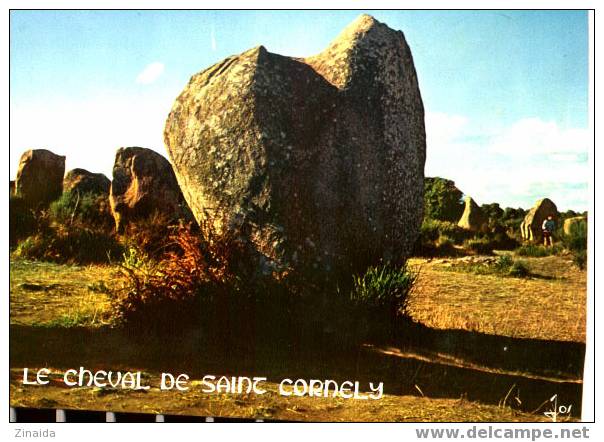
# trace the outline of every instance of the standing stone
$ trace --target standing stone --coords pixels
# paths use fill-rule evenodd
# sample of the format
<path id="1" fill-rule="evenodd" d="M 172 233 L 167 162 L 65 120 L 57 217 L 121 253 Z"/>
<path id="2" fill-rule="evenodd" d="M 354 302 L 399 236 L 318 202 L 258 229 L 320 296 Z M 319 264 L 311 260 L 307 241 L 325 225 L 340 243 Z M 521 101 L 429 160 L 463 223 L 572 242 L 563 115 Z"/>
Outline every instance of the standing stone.
<path id="1" fill-rule="evenodd" d="M 522 239 L 529 241 L 542 241 L 542 225 L 544 220 L 550 215 L 552 215 L 555 222 L 558 223 L 558 213 L 556 205 L 549 198 L 543 198 L 545 199 L 538 200 L 533 208 L 532 207 L 525 217 L 521 225 L 521 231 Z"/>
<path id="2" fill-rule="evenodd" d="M 570 235 L 572 230 L 575 225 L 585 224 L 586 226 L 587 222 L 587 217 L 583 216 L 578 216 L 576 217 L 568 218 L 564 220 L 563 226 L 563 230 L 565 235 Z"/>
<path id="3" fill-rule="evenodd" d="M 102 173 L 93 173 L 81 168 L 76 168 L 66 173 L 63 182 L 63 192 L 79 192 L 80 194 L 91 193 L 102 195 L 108 195 L 110 190 L 111 181 Z"/>
<path id="4" fill-rule="evenodd" d="M 471 197 L 467 196 L 465 199 L 465 206 L 463 214 L 458 223 L 458 226 L 468 230 L 476 232 L 485 231 L 488 226 L 488 219 L 481 209 Z"/>
<path id="5" fill-rule="evenodd" d="M 152 150 L 140 147 L 119 148 L 116 154 L 113 170 L 113 178 L 110 188 L 110 204 L 117 231 L 121 233 L 128 223 L 145 218 L 156 212 L 165 214 L 174 219 L 184 216 L 183 199 L 171 165 L 164 157 Z"/>
<path id="6" fill-rule="evenodd" d="M 292 58 L 271 53 L 261 46 L 225 60 L 193 76 L 174 104 L 166 123 L 164 139 L 183 193 L 199 223 L 209 224 L 219 236 L 238 235 L 257 251 L 263 270 L 307 269 L 328 275 L 335 270 L 351 273 L 383 260 L 402 260 L 409 254 L 423 217 L 425 147 L 424 110 L 412 57 L 402 32 L 393 30 L 368 15 L 362 15 L 345 29 L 321 54 L 305 59 Z"/>
<path id="7" fill-rule="evenodd" d="M 63 176 L 65 171 L 65 156 L 57 155 L 50 151 L 45 149 L 35 149 L 26 151 L 22 154 L 18 168 L 15 183 L 15 192 L 17 196 L 21 197 L 27 206 L 34 209 L 47 206 L 61 195 L 62 191 Z"/>

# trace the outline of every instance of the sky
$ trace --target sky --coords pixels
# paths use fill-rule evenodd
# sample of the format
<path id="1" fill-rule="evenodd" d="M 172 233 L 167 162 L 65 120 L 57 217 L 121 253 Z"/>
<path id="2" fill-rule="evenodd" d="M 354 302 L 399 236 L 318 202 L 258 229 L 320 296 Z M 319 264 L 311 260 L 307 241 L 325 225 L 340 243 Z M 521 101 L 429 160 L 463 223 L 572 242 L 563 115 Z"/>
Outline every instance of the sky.
<path id="1" fill-rule="evenodd" d="M 192 75 L 225 58 L 262 44 L 271 52 L 301 57 L 318 53 L 361 13 L 369 13 L 392 28 L 402 31 L 411 49 L 426 113 L 427 153 L 425 176 L 439 176 L 454 180 L 458 188 L 481 204 L 497 202 L 503 207 L 531 207 L 539 198 L 550 197 L 560 209 L 586 210 L 589 204 L 588 182 L 589 174 L 588 156 L 593 153 L 593 137 L 588 127 L 588 19 L 585 11 L 501 11 L 10 11 L 10 175 L 14 179 L 21 153 L 29 148 L 45 148 L 67 157 L 66 170 L 79 167 L 110 176 L 116 149 L 123 146 L 144 146 L 167 156 L 162 136 L 166 118 L 174 101 Z"/>

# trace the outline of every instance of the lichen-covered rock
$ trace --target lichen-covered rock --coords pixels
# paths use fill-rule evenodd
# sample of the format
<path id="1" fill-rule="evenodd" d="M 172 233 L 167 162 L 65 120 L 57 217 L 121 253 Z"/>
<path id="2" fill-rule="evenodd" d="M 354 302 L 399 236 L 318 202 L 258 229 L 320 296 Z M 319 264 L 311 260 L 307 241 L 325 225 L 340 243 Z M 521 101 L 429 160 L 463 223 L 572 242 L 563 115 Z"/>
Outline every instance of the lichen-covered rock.
<path id="1" fill-rule="evenodd" d="M 556 206 L 549 198 L 543 198 L 545 199 L 538 200 L 533 208 L 528 212 L 520 226 L 522 239 L 529 241 L 540 241 L 542 238 L 542 225 L 544 220 L 551 214 L 557 226 L 558 218 L 558 211 Z"/>
<path id="2" fill-rule="evenodd" d="M 113 178 L 110 188 L 110 204 L 117 231 L 122 233 L 128 223 L 147 217 L 156 212 L 165 214 L 174 219 L 186 216 L 186 207 L 171 165 L 168 160 L 153 150 L 140 147 L 125 147 L 117 150 L 113 171 Z"/>
<path id="3" fill-rule="evenodd" d="M 212 226 L 218 235 L 236 232 L 260 254 L 265 269 L 308 268 L 327 275 L 335 270 L 354 271 L 382 260 L 399 260 L 407 255 L 416 239 L 423 215 L 423 188 L 425 153 L 424 111 L 411 54 L 403 34 L 363 14 L 320 54 L 306 59 L 297 59 L 270 53 L 261 46 L 225 60 L 193 76 L 174 104 L 166 123 L 164 139 L 183 193 L 198 221 Z"/>
<path id="4" fill-rule="evenodd" d="M 457 225 L 468 230 L 476 232 L 485 231 L 488 226 L 488 219 L 482 210 L 471 197 L 467 196 L 465 199 L 465 204 L 464 211 Z"/>
<path id="5" fill-rule="evenodd" d="M 565 235 L 570 235 L 572 230 L 574 226 L 582 224 L 582 223 L 587 224 L 587 217 L 585 216 L 576 216 L 578 217 L 573 217 L 565 219 L 563 225 L 563 230 Z"/>
<path id="6" fill-rule="evenodd" d="M 63 176 L 65 171 L 65 156 L 57 155 L 50 151 L 45 149 L 34 149 L 26 151 L 22 154 L 18 168 L 15 183 L 15 192 L 17 196 L 21 197 L 27 206 L 34 208 L 44 207 L 56 199 L 61 195 L 62 191 Z"/>
<path id="7" fill-rule="evenodd" d="M 81 168 L 76 168 L 66 173 L 63 182 L 63 192 L 78 192 L 81 194 L 88 193 L 92 193 L 100 195 L 108 195 L 110 190 L 111 181 L 102 173 L 93 173 Z"/>

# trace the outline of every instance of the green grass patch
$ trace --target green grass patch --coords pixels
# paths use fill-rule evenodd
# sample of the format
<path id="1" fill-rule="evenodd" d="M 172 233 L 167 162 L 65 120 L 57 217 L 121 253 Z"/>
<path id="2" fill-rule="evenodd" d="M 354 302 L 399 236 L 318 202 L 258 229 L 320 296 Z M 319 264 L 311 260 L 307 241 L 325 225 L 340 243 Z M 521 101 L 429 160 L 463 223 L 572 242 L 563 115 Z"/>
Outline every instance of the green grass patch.
<path id="1" fill-rule="evenodd" d="M 573 254 L 573 262 L 579 269 L 584 270 L 587 263 L 587 221 L 574 224 L 570 226 L 570 232 L 562 237 L 563 245 Z"/>
<path id="2" fill-rule="evenodd" d="M 38 327 L 59 328 L 86 327 L 94 325 L 96 319 L 94 315 L 85 313 L 76 312 L 72 314 L 64 314 L 57 318 L 51 320 L 47 322 L 42 322 L 34 323 L 33 325 Z"/>
<path id="3" fill-rule="evenodd" d="M 556 244 L 551 247 L 546 247 L 542 245 L 532 244 L 526 244 L 514 250 L 514 252 L 517 256 L 532 257 L 542 257 L 556 255 L 560 254 L 564 250 L 564 246 L 560 244 Z"/>
<path id="4" fill-rule="evenodd" d="M 463 245 L 465 249 L 469 250 L 475 253 L 480 254 L 491 255 L 493 252 L 493 244 L 491 240 L 487 238 L 474 238 L 465 241 Z"/>
<path id="5" fill-rule="evenodd" d="M 406 312 L 409 295 L 416 279 L 417 275 L 408 269 L 406 265 L 399 267 L 385 265 L 383 266 L 371 267 L 362 275 L 353 277 L 353 287 L 350 298 L 355 306 L 368 309 L 369 311 L 376 312 L 385 316 L 394 317 Z"/>
<path id="6" fill-rule="evenodd" d="M 553 279 L 555 278 L 548 277 L 532 272 L 527 262 L 523 260 L 514 259 L 509 253 L 501 256 L 494 262 L 458 262 L 447 267 L 443 267 L 443 270 L 469 273 L 477 275 L 494 275 L 504 277 L 526 278 L 535 277 L 533 278 Z"/>

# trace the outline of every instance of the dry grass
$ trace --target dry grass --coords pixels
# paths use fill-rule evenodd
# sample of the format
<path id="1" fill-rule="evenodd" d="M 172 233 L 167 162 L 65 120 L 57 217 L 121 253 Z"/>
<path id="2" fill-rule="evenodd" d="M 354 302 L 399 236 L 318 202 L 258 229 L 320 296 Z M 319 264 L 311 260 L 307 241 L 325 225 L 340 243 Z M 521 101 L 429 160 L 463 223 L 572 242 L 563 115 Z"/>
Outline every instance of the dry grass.
<path id="1" fill-rule="evenodd" d="M 455 258 L 446 265 L 421 259 L 410 259 L 410 267 L 420 269 L 418 281 L 409 303 L 409 311 L 413 319 L 429 327 L 440 329 L 459 329 L 512 337 L 585 342 L 586 312 L 586 272 L 576 268 L 567 256 L 550 256 L 541 258 L 524 258 L 532 272 L 546 278 L 518 278 L 450 271 L 455 268 Z M 70 325 L 99 326 L 107 323 L 109 316 L 109 297 L 106 289 L 116 286 L 115 269 L 109 266 L 91 266 L 85 267 L 16 260 L 10 263 L 10 311 L 12 324 L 33 325 Z"/>
<path id="2" fill-rule="evenodd" d="M 190 381 L 191 388 L 188 392 L 160 391 L 157 384 L 151 383 L 152 388 L 143 392 L 137 391 L 90 388 L 67 388 L 58 380 L 43 388 L 19 384 L 20 371 L 13 368 L 11 372 L 10 398 L 11 406 L 78 409 L 126 412 L 137 412 L 161 414 L 178 414 L 203 416 L 263 419 L 344 422 L 389 422 L 465 422 L 469 421 L 484 422 L 545 422 L 550 420 L 540 412 L 533 414 L 518 411 L 506 406 L 485 405 L 463 399 L 439 399 L 410 396 L 385 395 L 379 400 L 357 400 L 340 398 L 294 397 L 285 397 L 278 394 L 278 384 L 268 382 L 262 385 L 268 392 L 262 395 L 244 394 L 203 394 L 196 380 Z M 55 371 L 55 376 L 60 379 L 61 371 Z M 154 374 L 151 379 L 159 379 L 158 375 Z"/>
<path id="3" fill-rule="evenodd" d="M 389 393 L 378 401 L 359 401 L 336 398 L 285 398 L 277 394 L 275 383 L 270 385 L 271 392 L 262 396 L 208 395 L 195 388 L 186 393 L 161 392 L 156 388 L 146 392 L 83 388 L 67 388 L 56 382 L 42 388 L 21 385 L 17 380 L 24 365 L 36 356 L 39 364 L 49 363 L 51 368 L 68 364 L 66 358 L 88 367 L 103 365 L 110 369 L 153 370 L 156 380 L 159 363 L 173 364 L 177 367 L 192 361 L 205 361 L 196 373 L 218 371 L 230 366 L 212 353 L 195 353 L 195 347 L 205 348 L 198 342 L 182 342 L 177 346 L 159 341 L 148 347 L 129 335 L 118 340 L 106 326 L 109 308 L 108 290 L 116 284 L 115 267 L 103 266 L 80 267 L 36 262 L 13 261 L 10 268 L 10 298 L 11 324 L 25 326 L 11 346 L 11 375 L 10 400 L 12 406 L 42 407 L 256 418 L 321 421 L 534 421 L 548 420 L 541 413 L 531 414 L 496 405 L 513 382 L 533 382 L 525 374 L 481 365 L 477 362 L 458 360 L 451 355 L 434 355 L 382 352 L 379 360 L 366 354 L 361 360 L 361 368 L 380 379 L 388 377 Z M 537 278 L 518 278 L 453 271 L 444 264 L 414 259 L 408 264 L 421 268 L 418 284 L 410 299 L 409 310 L 414 319 L 431 328 L 468 330 L 503 336 L 585 342 L 586 275 L 571 264 L 567 257 L 552 256 L 543 258 L 525 258 L 532 273 L 544 276 Z M 275 360 L 268 358 L 264 367 L 258 366 L 263 359 L 257 354 L 247 362 L 270 375 L 286 369 L 288 350 L 284 348 Z M 358 356 L 345 355 L 344 361 L 332 361 L 328 372 L 344 376 L 344 370 L 359 364 Z M 475 402 L 484 399 L 470 396 L 472 401 L 458 399 L 463 392 L 478 393 L 477 378 L 484 388 L 492 388 L 496 381 L 498 386 L 485 400 L 493 406 Z M 540 388 L 543 378 L 535 379 L 536 399 L 551 397 L 550 387 L 557 384 L 555 379 Z M 316 375 L 324 370 L 309 358 L 302 358 L 310 367 L 295 366 L 298 371 Z M 419 383 L 427 396 L 444 395 L 448 398 L 412 396 L 413 383 Z M 96 330 L 91 335 L 64 327 L 83 326 L 82 330 Z M 164 346 L 168 346 L 178 353 L 172 357 Z M 454 390 L 446 391 L 446 386 L 457 382 Z M 41 331 L 39 326 L 53 327 Z"/>
<path id="4" fill-rule="evenodd" d="M 107 324 L 109 311 L 109 302 L 108 289 L 113 286 L 115 279 L 115 269 L 109 266 L 78 266 L 62 265 L 51 263 L 16 260 L 10 262 L 10 320 L 12 324 L 48 326 L 82 326 L 97 327 Z"/>
<path id="5" fill-rule="evenodd" d="M 409 302 L 409 310 L 413 319 L 429 327 L 440 329 L 460 329 L 510 337 L 585 342 L 586 318 L 586 272 L 576 268 L 568 257 L 558 256 L 539 258 L 524 258 L 532 273 L 542 276 L 531 278 L 518 278 L 489 275 L 478 275 L 455 270 L 455 258 L 444 264 L 417 259 L 412 259 L 409 265 L 421 269 L 416 288 Z"/>

